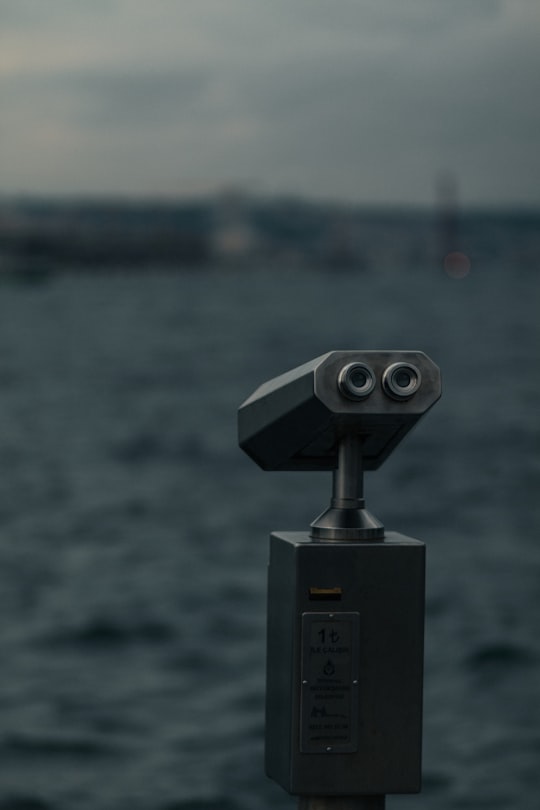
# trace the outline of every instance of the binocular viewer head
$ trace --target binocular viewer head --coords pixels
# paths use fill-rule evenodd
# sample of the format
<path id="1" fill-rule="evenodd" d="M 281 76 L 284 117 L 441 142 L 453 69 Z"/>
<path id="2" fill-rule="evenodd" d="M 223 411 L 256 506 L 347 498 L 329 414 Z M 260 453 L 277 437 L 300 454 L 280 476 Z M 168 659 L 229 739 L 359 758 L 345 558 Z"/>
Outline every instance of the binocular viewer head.
<path id="1" fill-rule="evenodd" d="M 239 442 L 243 450 L 264 470 L 332 470 L 338 466 L 338 445 L 345 436 L 352 434 L 361 438 L 364 469 L 377 469 L 420 418 L 441 396 L 440 371 L 427 355 L 418 351 L 333 351 L 312 360 L 263 384 L 240 406 L 238 414 Z"/>

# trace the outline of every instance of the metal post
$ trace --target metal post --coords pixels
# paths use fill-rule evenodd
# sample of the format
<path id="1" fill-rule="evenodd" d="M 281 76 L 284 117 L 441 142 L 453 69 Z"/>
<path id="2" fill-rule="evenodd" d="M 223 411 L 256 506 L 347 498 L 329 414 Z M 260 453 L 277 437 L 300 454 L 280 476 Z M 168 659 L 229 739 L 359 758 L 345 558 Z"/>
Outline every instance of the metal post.
<path id="1" fill-rule="evenodd" d="M 362 437 L 350 432 L 339 439 L 337 454 L 337 467 L 333 472 L 333 489 L 330 507 L 311 524 L 311 536 L 321 541 L 346 540 L 382 540 L 384 536 L 384 525 L 365 508 L 365 501 L 363 497 L 363 476 Z"/>
<path id="2" fill-rule="evenodd" d="M 298 810 L 385 810 L 385 796 L 366 796 L 362 797 L 299 797 Z"/>
<path id="3" fill-rule="evenodd" d="M 341 439 L 338 449 L 338 466 L 333 475 L 333 495 L 331 504 L 333 508 L 352 509 L 359 509 L 364 507 L 363 488 L 362 441 L 360 436 L 352 434 L 347 434 Z"/>

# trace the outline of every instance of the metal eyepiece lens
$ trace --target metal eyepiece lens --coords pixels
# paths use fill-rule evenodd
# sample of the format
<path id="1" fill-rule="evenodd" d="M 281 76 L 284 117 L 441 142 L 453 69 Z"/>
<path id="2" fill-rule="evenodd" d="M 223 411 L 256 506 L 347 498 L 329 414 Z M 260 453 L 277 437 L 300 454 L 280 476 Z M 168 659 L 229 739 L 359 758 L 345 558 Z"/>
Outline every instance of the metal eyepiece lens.
<path id="1" fill-rule="evenodd" d="M 412 379 L 410 371 L 406 369 L 399 369 L 394 375 L 393 380 L 398 387 L 406 389 L 411 385 Z"/>
<path id="2" fill-rule="evenodd" d="M 351 363 L 346 366 L 340 371 L 338 379 L 338 386 L 342 394 L 351 399 L 362 399 L 369 395 L 375 387 L 375 378 L 371 369 L 366 365 L 362 363 Z"/>
<path id="3" fill-rule="evenodd" d="M 419 388 L 421 381 L 421 375 L 419 369 L 412 365 L 407 363 L 394 363 L 387 368 L 383 375 L 383 386 L 387 394 L 396 399 L 405 399 L 411 397 Z"/>

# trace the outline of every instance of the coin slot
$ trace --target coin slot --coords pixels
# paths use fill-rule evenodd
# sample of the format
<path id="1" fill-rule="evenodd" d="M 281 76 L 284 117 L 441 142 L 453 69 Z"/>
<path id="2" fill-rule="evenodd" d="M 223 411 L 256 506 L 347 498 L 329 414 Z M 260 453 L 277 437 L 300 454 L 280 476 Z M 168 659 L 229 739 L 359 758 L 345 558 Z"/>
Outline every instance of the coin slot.
<path id="1" fill-rule="evenodd" d="M 309 588 L 309 599 L 315 601 L 340 600 L 344 591 L 341 586 L 329 587 L 317 587 L 313 586 Z"/>

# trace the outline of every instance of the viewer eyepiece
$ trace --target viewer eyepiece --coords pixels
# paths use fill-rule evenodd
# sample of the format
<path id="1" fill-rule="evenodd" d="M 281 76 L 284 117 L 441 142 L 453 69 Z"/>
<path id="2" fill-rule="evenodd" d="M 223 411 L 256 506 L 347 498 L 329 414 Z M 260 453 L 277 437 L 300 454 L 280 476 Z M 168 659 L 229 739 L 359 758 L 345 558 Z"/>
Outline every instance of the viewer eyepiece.
<path id="1" fill-rule="evenodd" d="M 363 363 L 355 362 L 344 366 L 341 370 L 338 377 L 338 386 L 342 394 L 351 399 L 357 400 L 367 397 L 373 390 L 375 386 L 375 377 L 373 372 L 369 366 Z"/>
<path id="2" fill-rule="evenodd" d="M 384 371 L 382 380 L 384 389 L 388 395 L 395 399 L 406 399 L 414 395 L 419 388 L 421 383 L 421 373 L 417 367 L 408 363 L 393 363 Z"/>

